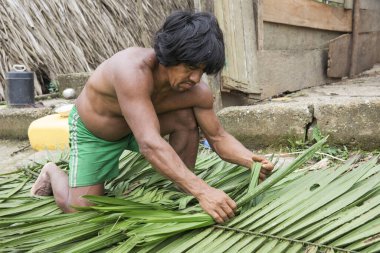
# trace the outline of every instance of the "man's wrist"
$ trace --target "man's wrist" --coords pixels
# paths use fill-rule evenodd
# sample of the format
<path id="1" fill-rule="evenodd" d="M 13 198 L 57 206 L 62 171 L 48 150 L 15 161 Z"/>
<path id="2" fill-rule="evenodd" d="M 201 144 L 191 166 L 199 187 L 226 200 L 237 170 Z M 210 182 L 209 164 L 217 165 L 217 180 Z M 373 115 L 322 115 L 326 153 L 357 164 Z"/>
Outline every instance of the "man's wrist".
<path id="1" fill-rule="evenodd" d="M 193 178 L 193 179 L 188 181 L 187 191 L 193 196 L 198 199 L 204 195 L 205 195 L 207 191 L 210 187 L 208 184 L 201 179 L 195 176 L 197 178 Z"/>

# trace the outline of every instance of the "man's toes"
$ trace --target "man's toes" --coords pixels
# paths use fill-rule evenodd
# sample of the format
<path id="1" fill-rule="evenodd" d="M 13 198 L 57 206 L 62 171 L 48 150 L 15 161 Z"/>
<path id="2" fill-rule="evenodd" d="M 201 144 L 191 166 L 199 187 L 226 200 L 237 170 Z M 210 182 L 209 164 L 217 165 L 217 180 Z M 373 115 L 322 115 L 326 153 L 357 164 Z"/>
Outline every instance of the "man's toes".
<path id="1" fill-rule="evenodd" d="M 33 185 L 31 189 L 31 194 L 34 195 L 44 196 L 51 195 L 52 191 L 50 181 L 48 174 L 47 174 L 45 170 L 44 172 L 43 169 L 37 179 Z"/>

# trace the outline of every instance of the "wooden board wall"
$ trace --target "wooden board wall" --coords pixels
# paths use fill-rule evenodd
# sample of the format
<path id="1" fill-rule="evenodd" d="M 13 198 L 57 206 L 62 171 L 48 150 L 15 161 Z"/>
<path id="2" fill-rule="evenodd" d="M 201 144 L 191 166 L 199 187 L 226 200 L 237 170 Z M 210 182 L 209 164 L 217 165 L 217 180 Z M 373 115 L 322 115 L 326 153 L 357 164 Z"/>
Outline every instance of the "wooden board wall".
<path id="1" fill-rule="evenodd" d="M 331 41 L 329 45 L 328 66 L 327 73 L 329 77 L 334 77 L 338 78 L 350 75 L 349 74 L 350 66 L 351 52 L 352 34 L 345 34 Z M 358 35 L 359 41 L 359 50 L 358 54 L 357 67 L 353 74 L 357 74 L 371 68 L 375 63 L 380 62 L 380 32 L 372 32 L 370 33 L 362 33 Z"/>
<path id="2" fill-rule="evenodd" d="M 352 33 L 352 17 L 353 11 L 349 9 L 339 8 L 309 0 L 214 0 L 214 12 L 224 33 L 226 53 L 226 65 L 221 75 L 221 91 L 237 90 L 247 94 L 260 94 L 262 98 L 286 91 L 302 88 L 305 83 L 303 73 L 308 73 L 308 78 L 313 77 L 313 81 L 306 84 L 310 86 L 323 84 L 327 81 L 326 70 L 328 65 L 327 75 L 333 77 L 347 76 L 349 72 L 351 55 L 351 34 L 344 35 L 330 42 L 329 62 L 327 64 L 327 50 L 320 49 L 316 50 L 295 52 L 266 50 L 264 46 L 264 23 L 273 23 L 321 30 L 348 33 Z M 360 50 L 358 59 L 357 73 L 369 68 L 376 62 L 380 61 L 380 10 L 379 6 L 380 0 L 361 0 L 362 5 L 359 29 Z M 293 79 L 284 82 L 283 75 Z M 292 65 L 289 69 L 286 64 Z M 287 71 L 278 71 L 283 68 Z M 274 64 L 277 68 L 271 68 Z M 303 63 L 297 65 L 298 61 Z M 308 54 L 308 58 L 303 57 Z"/>
<path id="3" fill-rule="evenodd" d="M 294 91 L 314 86 L 326 84 L 327 80 L 325 71 L 327 66 L 327 50 L 321 49 L 305 50 L 299 49 L 301 50 L 263 50 L 258 53 L 259 69 L 259 82 L 262 86 L 262 98 L 266 98 L 280 94 L 289 91 Z"/>
<path id="4" fill-rule="evenodd" d="M 360 7 L 361 9 L 372 10 L 380 10 L 379 0 L 360 0 Z M 350 0 L 352 1 L 354 0 Z"/>
<path id="5" fill-rule="evenodd" d="M 344 34 L 337 38 L 330 41 L 329 45 L 328 62 L 327 75 L 330 77 L 337 77 L 335 78 L 341 77 L 348 76 L 350 69 L 351 45 L 351 34 Z"/>
<path id="6" fill-rule="evenodd" d="M 361 0 L 356 8 L 360 8 L 359 15 L 355 15 L 354 23 L 358 22 L 357 29 L 351 34 L 345 34 L 329 42 L 329 56 L 327 73 L 329 77 L 335 77 L 354 76 L 364 71 L 373 67 L 373 65 L 380 61 L 380 1 L 376 0 Z M 353 38 L 352 34 L 357 35 L 357 45 L 352 45 Z M 352 57 L 353 52 L 355 53 L 354 57 Z M 351 62 L 353 58 L 355 62 Z"/>
<path id="7" fill-rule="evenodd" d="M 380 9 L 378 10 L 372 9 L 374 10 L 360 10 L 360 23 L 359 32 L 363 33 L 366 32 L 375 32 L 380 31 Z M 379 2 L 379 7 L 380 5 L 380 0 Z"/>
<path id="8" fill-rule="evenodd" d="M 263 14 L 263 20 L 267 22 L 271 22 L 283 24 L 327 30 L 346 32 L 350 32 L 352 29 L 352 11 L 341 8 L 332 7 L 325 4 L 316 2 L 309 0 L 262 0 Z"/>
<path id="9" fill-rule="evenodd" d="M 255 22 L 253 11 L 253 5 L 252 0 L 214 0 L 214 10 L 220 26 L 224 34 L 224 39 L 226 54 L 226 64 L 221 74 L 222 86 L 222 90 L 226 91 L 231 90 L 235 90 L 250 94 L 261 93 L 257 83 L 256 43 Z"/>

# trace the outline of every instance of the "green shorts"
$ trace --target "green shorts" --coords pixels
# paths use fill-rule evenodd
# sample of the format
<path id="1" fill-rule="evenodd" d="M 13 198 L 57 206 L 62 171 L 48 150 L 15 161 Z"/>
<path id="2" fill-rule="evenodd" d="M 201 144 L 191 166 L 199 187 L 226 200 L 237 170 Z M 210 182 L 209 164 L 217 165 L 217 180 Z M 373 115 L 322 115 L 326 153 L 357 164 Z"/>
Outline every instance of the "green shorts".
<path id="1" fill-rule="evenodd" d="M 117 141 L 108 141 L 98 138 L 87 129 L 81 119 L 75 106 L 74 106 L 69 116 L 70 150 L 69 173 L 69 187 L 75 187 L 88 186 L 103 183 L 107 180 L 115 178 L 119 173 L 119 159 L 122 153 L 126 149 L 138 152 L 139 147 L 132 133 L 122 139 Z"/>

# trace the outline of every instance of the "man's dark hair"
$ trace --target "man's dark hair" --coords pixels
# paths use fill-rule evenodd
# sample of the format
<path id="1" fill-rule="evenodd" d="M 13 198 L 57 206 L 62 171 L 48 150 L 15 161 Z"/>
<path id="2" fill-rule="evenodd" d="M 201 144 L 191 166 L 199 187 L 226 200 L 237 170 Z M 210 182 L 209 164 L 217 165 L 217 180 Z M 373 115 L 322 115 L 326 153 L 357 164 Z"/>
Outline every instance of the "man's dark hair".
<path id="1" fill-rule="evenodd" d="M 200 12 L 194 13 L 182 11 L 176 11 L 167 17 L 166 21 L 156 34 L 154 42 L 154 49 L 159 62 L 165 66 L 173 66 L 183 63 L 192 66 L 197 67 L 201 64 L 205 64 L 205 72 L 208 74 L 214 74 L 218 72 L 223 68 L 225 61 L 225 56 L 223 34 L 216 19 L 212 14 L 205 12 Z"/>

